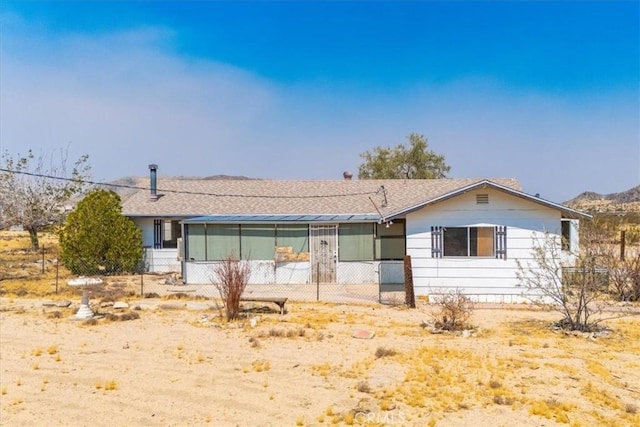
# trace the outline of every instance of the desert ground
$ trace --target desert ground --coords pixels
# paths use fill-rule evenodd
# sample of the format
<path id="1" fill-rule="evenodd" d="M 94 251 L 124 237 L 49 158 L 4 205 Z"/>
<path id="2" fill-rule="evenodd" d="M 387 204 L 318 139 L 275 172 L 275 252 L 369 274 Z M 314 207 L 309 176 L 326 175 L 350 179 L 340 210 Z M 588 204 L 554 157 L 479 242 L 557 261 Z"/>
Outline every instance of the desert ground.
<path id="1" fill-rule="evenodd" d="M 211 299 L 127 298 L 128 308 L 115 309 L 108 304 L 95 307 L 100 319 L 76 320 L 72 315 L 80 297 L 72 297 L 70 307 L 58 307 L 45 298 L 5 297 L 0 300 L 0 425 L 30 425 L 130 426 L 164 425 L 261 426 L 381 425 L 494 426 L 640 426 L 640 317 L 631 315 L 603 321 L 607 329 L 599 333 L 569 333 L 549 327 L 560 314 L 528 305 L 497 306 L 477 305 L 471 319 L 473 329 L 452 333 L 436 333 L 432 326 L 437 306 L 420 300 L 416 309 L 376 304 L 288 303 L 283 316 L 273 307 L 246 304 L 243 319 L 227 323 Z M 371 338 L 353 338 L 364 330 Z"/>

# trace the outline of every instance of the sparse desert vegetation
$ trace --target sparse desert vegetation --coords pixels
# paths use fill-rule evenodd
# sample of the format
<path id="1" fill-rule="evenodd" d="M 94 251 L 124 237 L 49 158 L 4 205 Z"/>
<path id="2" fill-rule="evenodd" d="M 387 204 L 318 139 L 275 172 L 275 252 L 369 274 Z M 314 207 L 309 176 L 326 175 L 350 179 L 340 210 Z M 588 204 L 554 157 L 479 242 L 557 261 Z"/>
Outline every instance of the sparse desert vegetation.
<path id="1" fill-rule="evenodd" d="M 163 309 L 161 305 L 142 305 L 139 318 L 131 322 L 101 320 L 93 324 L 47 316 L 36 299 L 3 298 L 0 319 L 3 325 L 0 346 L 3 373 L 0 379 L 2 421 L 10 425 L 41 421 L 56 425 L 72 418 L 86 424 L 101 424 L 100 414 L 109 413 L 111 423 L 172 424 L 263 425 L 272 421 L 282 425 L 455 425 L 494 425 L 504 423 L 519 425 L 638 425 L 640 418 L 637 403 L 640 398 L 640 319 L 634 315 L 605 321 L 606 329 L 595 333 L 569 332 L 551 327 L 559 314 L 531 306 L 475 306 L 472 333 L 436 331 L 423 326 L 440 308 L 419 299 L 417 309 L 361 304 L 291 303 L 288 315 L 261 312 L 231 323 L 214 310 Z M 372 339 L 355 339 L 352 332 L 364 329 L 374 332 Z"/>

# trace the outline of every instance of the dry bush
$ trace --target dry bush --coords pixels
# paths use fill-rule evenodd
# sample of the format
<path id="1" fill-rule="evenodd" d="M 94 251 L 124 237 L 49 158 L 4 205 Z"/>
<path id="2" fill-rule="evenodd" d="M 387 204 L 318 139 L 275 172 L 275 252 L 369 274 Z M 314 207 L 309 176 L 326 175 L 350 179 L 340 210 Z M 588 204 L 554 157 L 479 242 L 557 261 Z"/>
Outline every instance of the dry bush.
<path id="1" fill-rule="evenodd" d="M 239 316 L 240 299 L 247 285 L 251 271 L 249 263 L 246 261 L 238 259 L 231 255 L 213 266 L 210 281 L 217 289 L 225 306 L 226 316 L 227 320 L 236 320 Z"/>
<path id="2" fill-rule="evenodd" d="M 357 385 L 357 390 L 360 392 L 366 393 L 370 393 L 371 392 L 371 388 L 368 382 L 363 380 L 364 381 L 359 381 Z"/>
<path id="3" fill-rule="evenodd" d="M 439 307 L 438 311 L 432 313 L 432 317 L 435 323 L 436 328 L 449 331 L 457 331 L 471 328 L 469 321 L 474 309 L 473 301 L 462 293 L 461 289 L 455 289 L 440 294 L 434 299 L 434 303 Z"/>
<path id="4" fill-rule="evenodd" d="M 62 314 L 61 311 L 57 310 L 50 312 L 47 314 L 47 318 L 58 319 L 62 318 Z"/>
<path id="5" fill-rule="evenodd" d="M 571 265 L 567 265 L 557 236 L 547 233 L 542 237 L 533 237 L 532 261 L 522 263 L 517 259 L 518 270 L 516 274 L 521 286 L 525 291 L 523 295 L 534 303 L 545 305 L 551 304 L 552 308 L 565 316 L 555 325 L 563 329 L 589 331 L 597 329 L 598 321 L 593 321 L 592 314 L 602 311 L 602 302 L 607 290 L 602 258 L 601 232 L 594 228 L 581 231 L 581 252 L 569 252 L 574 259 Z"/>
<path id="6" fill-rule="evenodd" d="M 269 336 L 272 337 L 284 337 L 286 333 L 285 331 L 281 329 L 271 328 L 269 331 Z"/>
<path id="7" fill-rule="evenodd" d="M 375 353 L 375 357 L 377 358 L 388 357 L 393 356 L 397 354 L 396 350 L 384 347 L 378 347 Z"/>
<path id="8" fill-rule="evenodd" d="M 618 260 L 614 257 L 611 257 L 608 267 L 609 276 L 609 280 L 612 286 L 613 297 L 621 301 L 640 301 L 640 253 L 634 256 L 628 257 L 623 260 Z"/>

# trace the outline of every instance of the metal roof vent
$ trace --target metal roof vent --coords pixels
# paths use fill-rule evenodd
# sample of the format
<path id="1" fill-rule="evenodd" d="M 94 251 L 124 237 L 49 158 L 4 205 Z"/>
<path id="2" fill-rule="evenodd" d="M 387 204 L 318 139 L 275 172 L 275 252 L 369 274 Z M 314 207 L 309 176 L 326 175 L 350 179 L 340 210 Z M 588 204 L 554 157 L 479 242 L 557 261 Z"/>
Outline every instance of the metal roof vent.
<path id="1" fill-rule="evenodd" d="M 158 166 L 155 164 L 151 164 L 149 165 L 150 175 L 150 201 L 154 201 L 154 202 L 158 200 L 157 187 L 157 172 Z"/>
<path id="2" fill-rule="evenodd" d="M 489 204 L 489 195 L 487 194 L 476 194 L 476 204 Z"/>

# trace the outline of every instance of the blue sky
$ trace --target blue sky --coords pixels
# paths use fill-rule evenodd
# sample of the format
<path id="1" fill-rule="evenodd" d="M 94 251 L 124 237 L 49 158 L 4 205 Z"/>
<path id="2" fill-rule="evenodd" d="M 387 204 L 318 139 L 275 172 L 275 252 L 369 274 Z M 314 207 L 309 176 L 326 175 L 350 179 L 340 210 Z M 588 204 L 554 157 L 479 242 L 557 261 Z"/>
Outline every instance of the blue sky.
<path id="1" fill-rule="evenodd" d="M 70 159 L 89 154 L 95 180 L 106 180 L 129 175 L 146 175 L 148 163 L 158 163 L 160 175 L 204 176 L 222 174 L 278 179 L 340 179 L 344 170 L 357 171 L 362 151 L 404 143 L 409 132 L 424 134 L 433 150 L 446 156 L 453 177 L 517 177 L 526 191 L 560 203 L 586 190 L 608 193 L 623 191 L 640 183 L 640 2 L 507 1 L 447 2 L 424 1 L 388 2 L 219 2 L 215 1 L 15 2 L 4 0 L 0 6 L 0 149 L 22 154 L 31 147 L 37 154 L 68 147 Z"/>

